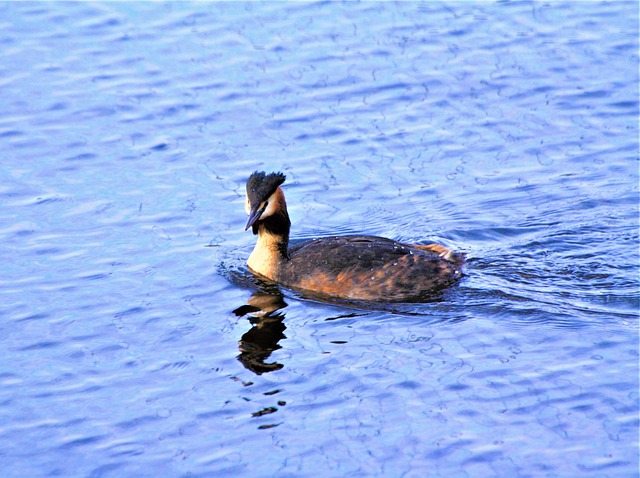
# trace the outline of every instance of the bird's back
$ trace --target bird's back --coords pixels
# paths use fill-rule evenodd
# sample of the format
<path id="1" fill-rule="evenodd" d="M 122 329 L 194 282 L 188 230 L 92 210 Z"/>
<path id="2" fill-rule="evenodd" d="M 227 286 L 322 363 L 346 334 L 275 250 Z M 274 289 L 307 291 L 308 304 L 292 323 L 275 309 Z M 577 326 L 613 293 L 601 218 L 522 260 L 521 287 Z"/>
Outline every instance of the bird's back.
<path id="1" fill-rule="evenodd" d="M 416 300 L 450 285 L 461 277 L 462 255 L 448 254 L 438 247 L 410 245 L 384 238 L 372 236 L 337 236 L 310 240 L 292 247 L 288 251 L 289 259 L 283 266 L 278 280 L 287 286 L 326 295 L 348 299 L 398 302 Z"/>

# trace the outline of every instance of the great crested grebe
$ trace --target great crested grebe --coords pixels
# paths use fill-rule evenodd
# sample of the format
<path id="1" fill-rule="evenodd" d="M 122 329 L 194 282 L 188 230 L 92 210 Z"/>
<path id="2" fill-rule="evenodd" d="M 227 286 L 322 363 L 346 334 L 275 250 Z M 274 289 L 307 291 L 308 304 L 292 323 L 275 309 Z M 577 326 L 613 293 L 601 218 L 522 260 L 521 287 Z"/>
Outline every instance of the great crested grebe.
<path id="1" fill-rule="evenodd" d="M 293 289 L 344 299 L 389 302 L 402 302 L 417 301 L 456 282 L 462 275 L 463 255 L 454 252 L 439 244 L 411 245 L 380 237 L 364 235 L 336 236 L 314 239 L 289 247 L 290 222 L 284 195 L 281 186 L 287 177 L 281 173 L 254 172 L 249 178 L 246 187 L 245 211 L 249 215 L 245 230 L 252 228 L 253 233 L 258 235 L 258 240 L 246 263 L 253 272 Z"/>

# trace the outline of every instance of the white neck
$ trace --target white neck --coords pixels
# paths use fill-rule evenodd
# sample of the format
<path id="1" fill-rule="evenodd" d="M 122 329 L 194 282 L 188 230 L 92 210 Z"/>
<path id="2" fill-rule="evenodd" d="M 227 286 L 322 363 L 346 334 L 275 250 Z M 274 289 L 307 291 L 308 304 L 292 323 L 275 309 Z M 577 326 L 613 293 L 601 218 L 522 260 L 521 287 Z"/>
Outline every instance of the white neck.
<path id="1" fill-rule="evenodd" d="M 277 246 L 281 243 L 282 238 L 268 232 L 261 226 L 259 230 L 257 243 L 249 257 L 247 263 L 250 269 L 272 280 L 277 280 L 280 267 L 283 258 Z"/>

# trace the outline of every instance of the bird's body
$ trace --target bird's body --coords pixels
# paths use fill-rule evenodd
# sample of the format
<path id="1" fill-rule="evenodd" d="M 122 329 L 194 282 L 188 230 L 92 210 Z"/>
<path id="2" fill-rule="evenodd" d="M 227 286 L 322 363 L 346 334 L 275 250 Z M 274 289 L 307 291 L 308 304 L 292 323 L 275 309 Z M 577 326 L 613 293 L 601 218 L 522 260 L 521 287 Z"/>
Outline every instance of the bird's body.
<path id="1" fill-rule="evenodd" d="M 249 219 L 246 228 L 252 227 L 254 234 L 258 234 L 258 241 L 248 260 L 248 266 L 254 272 L 288 287 L 316 294 L 344 299 L 391 302 L 413 301 L 421 299 L 456 282 L 461 276 L 463 257 L 438 244 L 422 245 L 411 245 L 380 237 L 363 235 L 325 237 L 311 240 L 289 247 L 290 222 L 283 193 L 280 186 L 286 178 L 280 173 L 265 174 L 257 171 L 251 175 L 247 184 L 246 208 Z"/>

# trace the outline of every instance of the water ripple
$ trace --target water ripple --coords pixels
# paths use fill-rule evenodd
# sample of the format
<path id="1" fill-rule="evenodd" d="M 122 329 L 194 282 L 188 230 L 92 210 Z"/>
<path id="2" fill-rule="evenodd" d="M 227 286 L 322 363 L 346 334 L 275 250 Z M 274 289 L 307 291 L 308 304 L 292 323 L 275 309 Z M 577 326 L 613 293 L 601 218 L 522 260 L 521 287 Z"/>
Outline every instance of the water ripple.
<path id="1" fill-rule="evenodd" d="M 374 3 L 122 3 L 2 3 L 0 149 L 5 160 L 0 168 L 1 332 L 0 450 L 5 476 L 146 476 L 312 476 L 417 476 L 427 470 L 432 476 L 633 475 L 638 470 L 638 197 L 637 3 Z M 467 253 L 468 263 L 462 283 L 426 304 L 381 305 L 319 301 L 255 279 L 244 265 L 255 239 L 244 231 L 244 180 L 256 169 L 283 170 L 294 241 L 326 234 L 369 233 L 417 243 L 437 241 Z"/>

